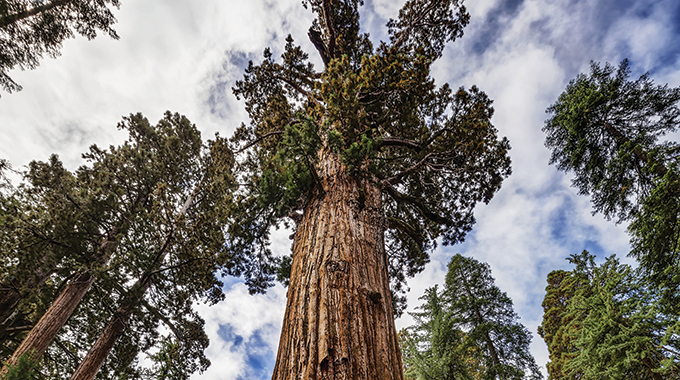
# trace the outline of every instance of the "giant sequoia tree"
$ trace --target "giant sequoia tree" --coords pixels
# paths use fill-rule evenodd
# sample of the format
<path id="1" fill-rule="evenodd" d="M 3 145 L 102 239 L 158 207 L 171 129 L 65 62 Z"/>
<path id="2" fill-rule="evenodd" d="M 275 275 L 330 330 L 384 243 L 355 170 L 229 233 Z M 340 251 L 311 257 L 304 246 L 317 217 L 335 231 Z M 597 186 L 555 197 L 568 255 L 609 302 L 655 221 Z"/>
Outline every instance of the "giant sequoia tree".
<path id="1" fill-rule="evenodd" d="M 441 55 L 446 43 L 460 37 L 469 17 L 459 0 L 407 0 L 397 19 L 388 22 L 389 40 L 374 46 L 366 34 L 360 32 L 359 13 L 360 0 L 307 0 L 302 3 L 317 15 L 308 34 L 324 64 L 319 71 L 308 61 L 308 55 L 289 38 L 279 62 L 268 48 L 260 65 L 250 64 L 243 79 L 237 82 L 233 92 L 245 101 L 251 124 L 240 126 L 234 137 L 241 191 L 236 194 L 238 206 L 232 211 L 230 248 L 266 258 L 270 255 L 269 232 L 273 226 L 295 224 L 287 306 L 273 379 L 308 378 L 402 379 L 402 369 L 394 323 L 392 291 L 398 295 L 406 278 L 422 270 L 438 237 L 446 244 L 461 242 L 474 223 L 473 210 L 477 202 L 488 202 L 510 172 L 507 139 L 499 139 L 491 122 L 493 111 L 489 97 L 477 88 L 452 90 L 448 85 L 436 86 L 430 75 L 430 67 Z"/>

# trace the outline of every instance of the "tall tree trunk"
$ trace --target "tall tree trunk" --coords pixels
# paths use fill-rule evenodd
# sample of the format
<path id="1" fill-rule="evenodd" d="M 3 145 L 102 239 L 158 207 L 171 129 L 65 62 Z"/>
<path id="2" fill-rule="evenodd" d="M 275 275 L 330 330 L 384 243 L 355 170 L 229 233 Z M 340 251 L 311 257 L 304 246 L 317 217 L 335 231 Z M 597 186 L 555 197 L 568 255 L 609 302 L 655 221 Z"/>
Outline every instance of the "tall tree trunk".
<path id="1" fill-rule="evenodd" d="M 188 210 L 194 203 L 195 196 L 198 190 L 198 185 L 187 198 L 162 242 L 154 259 L 142 277 L 133 285 L 128 293 L 120 303 L 118 308 L 85 357 L 69 380 L 90 380 L 94 379 L 116 342 L 124 332 L 128 321 L 135 308 L 144 302 L 144 295 L 149 288 L 153 277 L 161 268 L 171 246 L 177 226 L 177 221 L 185 216 Z"/>
<path id="2" fill-rule="evenodd" d="M 384 243 L 385 218 L 381 206 L 381 192 L 374 183 L 349 176 L 336 155 L 322 149 L 317 174 L 323 190 L 313 196 L 295 233 L 291 278 L 285 314 L 273 380 L 309 379 L 403 380 L 401 357 L 394 322 Z"/>
<path id="3" fill-rule="evenodd" d="M 36 361 L 42 356 L 49 345 L 57 335 L 62 326 L 66 323 L 84 296 L 90 288 L 96 278 L 92 275 L 88 269 L 76 275 L 54 301 L 12 355 L 0 372 L 4 373 L 8 370 L 7 365 L 16 365 L 19 358 L 25 354 L 31 354 Z M 119 243 L 116 229 L 99 245 L 98 252 L 99 264 L 106 264 Z"/>
<path id="4" fill-rule="evenodd" d="M 118 339 L 124 332 L 128 321 L 133 311 L 141 302 L 151 283 L 151 278 L 153 274 L 145 274 L 143 278 L 136 282 L 133 286 L 129 294 L 124 299 L 105 328 L 100 334 L 97 340 L 79 365 L 70 379 L 73 380 L 93 380 Z"/>

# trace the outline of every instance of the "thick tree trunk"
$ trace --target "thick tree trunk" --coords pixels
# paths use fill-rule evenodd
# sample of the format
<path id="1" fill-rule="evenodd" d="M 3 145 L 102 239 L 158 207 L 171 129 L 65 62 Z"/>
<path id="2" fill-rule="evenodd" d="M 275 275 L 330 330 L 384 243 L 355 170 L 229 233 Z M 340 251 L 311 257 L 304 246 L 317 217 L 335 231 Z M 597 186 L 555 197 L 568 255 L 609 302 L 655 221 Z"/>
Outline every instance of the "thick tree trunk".
<path id="1" fill-rule="evenodd" d="M 293 263 L 286 310 L 273 380 L 314 379 L 381 380 L 403 380 L 401 359 L 394 322 L 384 243 L 385 220 L 381 207 L 381 193 L 374 183 L 348 176 L 337 155 L 322 150 L 317 170 L 318 177 L 324 191 L 313 196 L 296 231 L 293 250 Z"/>

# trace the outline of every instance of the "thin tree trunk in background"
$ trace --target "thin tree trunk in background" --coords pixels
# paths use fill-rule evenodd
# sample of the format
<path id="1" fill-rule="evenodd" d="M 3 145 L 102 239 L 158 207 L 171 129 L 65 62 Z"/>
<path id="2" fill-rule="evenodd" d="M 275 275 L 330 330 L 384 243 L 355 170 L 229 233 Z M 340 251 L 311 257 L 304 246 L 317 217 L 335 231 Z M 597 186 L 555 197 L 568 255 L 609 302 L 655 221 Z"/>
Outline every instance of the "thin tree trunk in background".
<path id="1" fill-rule="evenodd" d="M 116 342 L 124 332 L 128 321 L 135 308 L 142 303 L 145 293 L 149 288 L 153 277 L 160 269 L 169 251 L 177 226 L 177 221 L 185 216 L 188 210 L 193 204 L 198 187 L 196 187 L 184 203 L 161 244 L 154 260 L 140 279 L 133 285 L 108 323 L 69 380 L 90 380 L 94 379 Z"/>
<path id="2" fill-rule="evenodd" d="M 12 355 L 0 372 L 4 374 L 8 370 L 7 365 L 16 365 L 18 358 L 30 352 L 35 360 L 40 358 L 57 335 L 59 331 L 68 320 L 96 279 L 87 270 L 76 275 L 54 301 Z M 99 264 L 103 264 L 107 262 L 119 243 L 116 237 L 116 229 L 110 235 L 113 239 L 107 237 L 98 249 Z"/>
<path id="3" fill-rule="evenodd" d="M 393 314 L 384 243 L 385 220 L 381 206 L 381 192 L 373 183 L 348 176 L 338 156 L 325 150 L 320 153 L 321 160 L 317 167 L 317 173 L 325 193 L 313 196 L 295 233 L 291 278 L 285 314 L 273 380 L 310 379 L 403 380 L 403 372 Z"/>
<path id="4" fill-rule="evenodd" d="M 116 311 L 105 328 L 100 334 L 95 343 L 81 362 L 70 379 L 73 380 L 89 380 L 94 379 L 119 337 L 123 334 L 128 321 L 132 313 L 142 300 L 151 283 L 152 274 L 145 274 L 145 276 L 134 284 L 129 294 L 121 303 L 122 304 Z"/>

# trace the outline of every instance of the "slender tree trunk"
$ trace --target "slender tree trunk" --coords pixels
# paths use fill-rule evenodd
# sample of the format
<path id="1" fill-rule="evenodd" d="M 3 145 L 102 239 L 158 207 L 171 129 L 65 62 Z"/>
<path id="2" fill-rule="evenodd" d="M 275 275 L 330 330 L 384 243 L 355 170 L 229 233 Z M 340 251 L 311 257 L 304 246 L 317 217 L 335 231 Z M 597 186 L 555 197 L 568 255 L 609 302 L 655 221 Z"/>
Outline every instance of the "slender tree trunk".
<path id="1" fill-rule="evenodd" d="M 35 326 L 31 330 L 26 337 L 12 355 L 7 364 L 15 365 L 20 357 L 27 353 L 31 353 L 36 360 L 41 357 L 58 332 L 71 315 L 94 281 L 95 277 L 87 271 L 81 273 L 73 279 L 51 305 Z M 6 366 L 2 371 L 6 371 Z"/>
<path id="2" fill-rule="evenodd" d="M 128 296 L 122 301 L 121 305 L 116 311 L 105 328 L 100 334 L 97 340 L 73 374 L 70 379 L 73 380 L 90 380 L 94 379 L 119 337 L 123 334 L 128 321 L 132 313 L 142 300 L 151 283 L 151 275 L 145 273 L 144 277 L 133 285 L 132 289 Z"/>
<path id="3" fill-rule="evenodd" d="M 161 267 L 169 251 L 177 226 L 177 220 L 184 216 L 193 204 L 198 187 L 196 186 L 183 205 L 162 242 L 154 259 L 150 266 L 139 280 L 133 285 L 108 323 L 69 380 L 90 380 L 94 379 L 116 342 L 124 332 L 128 321 L 135 308 L 144 302 L 144 295 L 149 288 L 153 277 Z M 172 326 L 168 321 L 168 326 Z M 175 332 L 175 328 L 170 327 Z"/>
<path id="4" fill-rule="evenodd" d="M 317 172 L 323 191 L 313 196 L 295 233 L 291 278 L 285 314 L 273 380 L 312 379 L 403 380 L 401 357 L 394 322 L 384 243 L 385 220 L 381 207 L 381 192 L 373 183 L 348 176 L 338 156 L 323 149 Z"/>
<path id="5" fill-rule="evenodd" d="M 6 365 L 15 365 L 20 357 L 25 354 L 29 353 L 37 360 L 42 356 L 49 345 L 57 335 L 62 326 L 66 323 L 76 308 L 95 280 L 95 277 L 87 270 L 76 275 L 54 301 L 12 355 L 0 372 L 5 373 L 8 369 Z M 98 256 L 100 260 L 100 264 L 106 263 L 117 247 L 119 242 L 116 236 L 116 229 L 109 235 L 113 238 L 106 237 L 98 249 Z"/>

